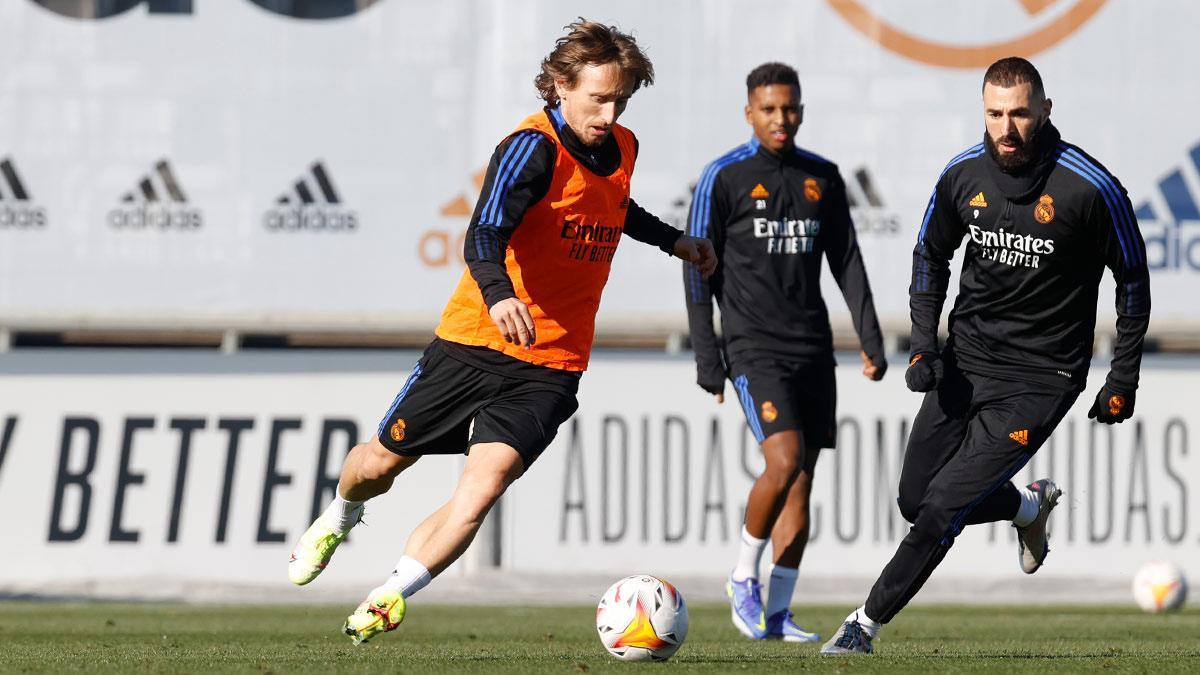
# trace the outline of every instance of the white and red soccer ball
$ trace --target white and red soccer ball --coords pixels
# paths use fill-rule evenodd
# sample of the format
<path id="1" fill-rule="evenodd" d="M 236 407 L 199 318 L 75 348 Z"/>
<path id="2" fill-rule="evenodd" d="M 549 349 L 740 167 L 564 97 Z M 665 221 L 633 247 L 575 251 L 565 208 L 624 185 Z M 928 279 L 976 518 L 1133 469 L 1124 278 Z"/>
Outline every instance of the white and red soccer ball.
<path id="1" fill-rule="evenodd" d="M 1176 564 L 1164 561 L 1152 561 L 1144 564 L 1135 575 L 1132 588 L 1135 601 L 1147 613 L 1160 613 L 1177 609 L 1186 601 L 1187 583 L 1182 571 Z"/>
<path id="2" fill-rule="evenodd" d="M 596 623 L 599 638 L 608 652 L 618 659 L 633 661 L 649 660 L 662 661 L 671 657 L 683 643 L 688 630 L 688 611 L 682 596 L 670 583 L 649 575 L 633 575 L 617 581 L 604 594 L 597 608 Z"/>

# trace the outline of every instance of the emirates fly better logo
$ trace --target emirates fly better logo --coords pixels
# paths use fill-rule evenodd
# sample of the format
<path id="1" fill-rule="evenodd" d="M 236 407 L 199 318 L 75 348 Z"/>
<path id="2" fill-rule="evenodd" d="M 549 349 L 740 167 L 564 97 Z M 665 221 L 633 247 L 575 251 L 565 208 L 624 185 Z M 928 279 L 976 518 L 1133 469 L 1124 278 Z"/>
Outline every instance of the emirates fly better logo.
<path id="1" fill-rule="evenodd" d="M 192 231 L 200 229 L 203 224 L 202 212 L 197 208 L 189 206 L 187 198 L 168 161 L 162 159 L 155 163 L 153 170 L 138 179 L 134 187 L 121 197 L 121 204 L 108 212 L 107 221 L 110 226 L 118 230 L 135 231 Z"/>
<path id="2" fill-rule="evenodd" d="M 11 158 L 4 158 L 0 163 L 0 231 L 41 229 L 47 225 L 46 211 L 40 206 L 34 204 Z"/>
<path id="3" fill-rule="evenodd" d="M 297 232 L 301 231 L 352 232 L 358 228 L 358 213 L 344 205 L 329 174 L 320 160 L 313 163 L 305 174 L 297 178 L 289 189 L 277 197 L 275 206 L 264 214 L 264 226 L 271 232 Z"/>

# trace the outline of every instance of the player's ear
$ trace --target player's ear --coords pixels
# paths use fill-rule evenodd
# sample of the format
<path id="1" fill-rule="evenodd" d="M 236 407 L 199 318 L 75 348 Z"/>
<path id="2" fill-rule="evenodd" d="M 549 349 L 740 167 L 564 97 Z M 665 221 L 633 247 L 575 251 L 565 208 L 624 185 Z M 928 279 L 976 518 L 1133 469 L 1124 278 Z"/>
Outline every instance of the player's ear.
<path id="1" fill-rule="evenodd" d="M 569 89 L 566 80 L 561 78 L 555 78 L 554 84 L 555 91 L 560 103 L 563 99 L 565 94 Z"/>
<path id="2" fill-rule="evenodd" d="M 751 118 L 752 109 L 751 104 L 747 103 L 744 109 L 744 113 L 747 123 L 753 125 L 753 122 Z"/>
<path id="3" fill-rule="evenodd" d="M 1048 119 L 1050 115 L 1052 107 L 1052 99 L 1046 98 L 1043 103 L 1043 117 Z"/>
<path id="4" fill-rule="evenodd" d="M 798 106 L 798 114 L 797 125 L 803 124 L 804 114 L 805 109 L 804 104 L 800 103 Z"/>

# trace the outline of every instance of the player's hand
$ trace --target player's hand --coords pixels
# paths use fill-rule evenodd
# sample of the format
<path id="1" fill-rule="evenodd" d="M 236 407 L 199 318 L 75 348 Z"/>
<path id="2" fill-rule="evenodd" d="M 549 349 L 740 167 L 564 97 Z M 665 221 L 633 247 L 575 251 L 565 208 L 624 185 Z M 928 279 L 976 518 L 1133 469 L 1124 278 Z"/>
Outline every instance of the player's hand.
<path id="1" fill-rule="evenodd" d="M 935 390 L 943 377 L 944 368 L 939 355 L 935 352 L 927 352 L 914 355 L 905 374 L 905 382 L 910 391 L 921 393 Z"/>
<path id="2" fill-rule="evenodd" d="M 863 363 L 863 375 L 871 381 L 880 381 L 883 377 L 887 369 L 887 361 L 882 359 L 880 364 L 876 365 L 874 361 L 865 352 L 860 350 L 860 357 Z"/>
<path id="3" fill-rule="evenodd" d="M 673 248 L 674 256 L 690 263 L 696 267 L 703 279 L 708 279 L 716 269 L 717 261 L 715 251 L 710 240 L 681 234 L 676 241 Z"/>
<path id="4" fill-rule="evenodd" d="M 1133 392 L 1127 393 L 1119 393 L 1106 384 L 1099 391 L 1093 404 L 1088 413 L 1088 418 L 1094 418 L 1098 422 L 1106 424 L 1121 423 L 1132 416 L 1134 411 L 1135 396 Z"/>
<path id="5" fill-rule="evenodd" d="M 526 348 L 532 346 L 536 339 L 533 319 L 526 305 L 514 297 L 497 302 L 489 309 L 489 313 L 496 325 L 502 337 L 509 343 L 517 343 Z"/>
<path id="6" fill-rule="evenodd" d="M 723 403 L 724 399 L 723 393 L 724 389 L 724 379 L 716 380 L 711 380 L 701 376 L 697 380 L 697 384 L 708 393 L 714 396 L 718 404 Z"/>

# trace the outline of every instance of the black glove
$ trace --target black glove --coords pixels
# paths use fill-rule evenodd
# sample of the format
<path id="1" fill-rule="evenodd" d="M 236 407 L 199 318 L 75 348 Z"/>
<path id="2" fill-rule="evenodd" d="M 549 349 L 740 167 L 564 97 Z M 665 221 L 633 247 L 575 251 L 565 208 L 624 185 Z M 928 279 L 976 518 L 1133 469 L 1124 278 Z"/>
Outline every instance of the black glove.
<path id="1" fill-rule="evenodd" d="M 722 381 L 718 384 L 698 382 L 698 385 L 707 392 L 715 396 L 718 395 L 723 395 L 724 387 L 724 381 Z"/>
<path id="2" fill-rule="evenodd" d="M 1088 418 L 1095 418 L 1098 422 L 1106 424 L 1120 423 L 1132 416 L 1134 411 L 1135 397 L 1134 391 L 1122 393 L 1113 388 L 1110 384 L 1106 383 L 1099 391 L 1093 404 L 1088 413 Z"/>
<path id="3" fill-rule="evenodd" d="M 718 367 L 703 369 L 698 367 L 697 372 L 697 384 L 705 391 L 713 395 L 723 395 L 726 378 L 726 374 L 723 367 Z"/>
<path id="4" fill-rule="evenodd" d="M 889 365 L 885 356 L 879 356 L 881 357 L 871 359 L 873 364 L 878 370 L 878 378 L 882 380 L 887 371 Z"/>
<path id="5" fill-rule="evenodd" d="M 915 392 L 928 392 L 937 388 L 943 376 L 943 364 L 938 353 L 934 352 L 925 352 L 914 355 L 905 374 L 905 381 L 909 390 Z"/>

